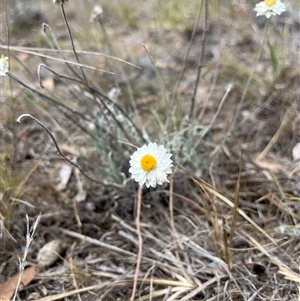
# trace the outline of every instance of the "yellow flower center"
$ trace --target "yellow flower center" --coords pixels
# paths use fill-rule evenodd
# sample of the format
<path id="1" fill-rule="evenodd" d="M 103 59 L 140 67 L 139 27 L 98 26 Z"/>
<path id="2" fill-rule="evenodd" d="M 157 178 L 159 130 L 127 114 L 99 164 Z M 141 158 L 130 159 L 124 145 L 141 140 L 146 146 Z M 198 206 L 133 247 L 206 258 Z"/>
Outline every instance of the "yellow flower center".
<path id="1" fill-rule="evenodd" d="M 274 5 L 277 1 L 278 0 L 266 0 L 264 1 L 266 6 L 270 7 Z"/>
<path id="2" fill-rule="evenodd" d="M 149 154 L 146 154 L 141 158 L 140 163 L 141 168 L 145 171 L 149 171 L 155 168 L 157 164 L 157 161 L 155 157 Z"/>

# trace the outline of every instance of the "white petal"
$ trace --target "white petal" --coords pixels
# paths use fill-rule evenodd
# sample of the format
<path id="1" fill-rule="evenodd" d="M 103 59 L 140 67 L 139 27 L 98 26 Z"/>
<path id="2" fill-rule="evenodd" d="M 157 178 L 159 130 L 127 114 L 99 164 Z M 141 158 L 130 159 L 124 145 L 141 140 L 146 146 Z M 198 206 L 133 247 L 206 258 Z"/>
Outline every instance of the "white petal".
<path id="1" fill-rule="evenodd" d="M 147 181 L 148 180 L 144 179 L 140 181 L 139 182 L 139 186 L 143 186 L 146 182 L 147 183 Z M 150 186 L 147 186 L 147 184 L 145 185 L 148 187 Z"/>
<path id="2" fill-rule="evenodd" d="M 271 11 L 267 11 L 265 14 L 266 18 L 270 18 L 272 14 L 272 12 Z"/>
<path id="3" fill-rule="evenodd" d="M 156 171 L 156 180 L 157 184 L 161 185 L 166 182 L 170 182 L 169 181 L 167 178 L 166 172 L 165 174 L 163 171 L 162 171 L 158 169 Z"/>
<path id="4" fill-rule="evenodd" d="M 296 160 L 300 160 L 300 142 L 296 144 L 292 150 L 292 152 L 293 160 L 298 161 Z"/>
<path id="5" fill-rule="evenodd" d="M 142 172 L 140 173 L 135 175 L 134 179 L 138 182 L 143 179 L 146 179 L 147 177 L 147 173 L 146 172 Z"/>
<path id="6" fill-rule="evenodd" d="M 273 15 L 279 15 L 283 12 L 286 11 L 286 5 L 279 0 L 277 1 L 276 1 L 274 5 L 271 6 L 267 6 L 264 1 L 261 2 L 255 5 L 254 11 L 258 12 L 257 13 L 257 16 L 264 15 L 267 17 L 265 18 L 269 18 Z"/>

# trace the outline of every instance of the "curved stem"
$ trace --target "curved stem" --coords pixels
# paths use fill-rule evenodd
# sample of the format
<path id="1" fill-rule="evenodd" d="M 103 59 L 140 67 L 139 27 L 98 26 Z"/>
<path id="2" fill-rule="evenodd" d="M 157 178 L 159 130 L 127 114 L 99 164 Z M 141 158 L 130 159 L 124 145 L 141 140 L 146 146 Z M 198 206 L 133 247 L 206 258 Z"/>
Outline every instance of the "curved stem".
<path id="1" fill-rule="evenodd" d="M 87 175 L 79 165 L 65 156 L 62 152 L 54 136 L 48 127 L 39 120 L 31 115 L 29 114 L 22 114 L 22 115 L 18 117 L 17 122 L 20 123 L 21 123 L 23 118 L 28 117 L 29 117 L 35 121 L 44 129 L 45 129 L 48 134 L 54 143 L 57 150 L 60 156 L 64 159 L 69 163 L 79 170 L 83 176 L 84 176 L 91 181 L 94 182 L 104 185 L 118 186 L 116 184 L 110 183 L 106 181 L 102 181 L 96 180 Z"/>

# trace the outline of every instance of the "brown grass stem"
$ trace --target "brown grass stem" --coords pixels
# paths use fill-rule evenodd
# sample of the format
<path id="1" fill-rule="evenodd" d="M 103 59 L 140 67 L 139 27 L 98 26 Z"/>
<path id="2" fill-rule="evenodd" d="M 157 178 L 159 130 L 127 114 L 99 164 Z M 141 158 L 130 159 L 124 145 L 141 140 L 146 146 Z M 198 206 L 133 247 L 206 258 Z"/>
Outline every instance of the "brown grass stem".
<path id="1" fill-rule="evenodd" d="M 209 1 L 205 0 L 204 18 L 203 31 L 202 37 L 201 52 L 199 58 L 197 71 L 197 75 L 194 88 L 193 95 L 191 101 L 190 112 L 189 110 L 188 121 L 192 118 L 195 106 L 195 101 L 197 93 L 200 80 L 200 78 L 204 62 L 204 58 L 206 42 L 207 32 L 208 7 L 208 2 Z"/>
<path id="2" fill-rule="evenodd" d="M 69 23 L 64 9 L 64 5 L 62 1 L 61 6 L 61 7 L 63 18 L 65 22 L 69 36 L 69 37 L 71 44 L 73 52 L 75 56 L 77 62 L 80 64 L 80 61 L 77 53 L 75 47 L 71 30 L 69 26 Z M 80 67 L 81 72 L 85 83 L 87 84 L 88 82 L 84 72 L 81 66 Z"/>
<path id="3" fill-rule="evenodd" d="M 56 294 L 56 295 L 47 296 L 43 298 L 39 299 L 39 301 L 53 301 L 61 299 L 80 293 L 93 290 L 111 286 L 112 285 L 112 281 L 106 281 L 99 284 L 81 288 L 66 292 Z M 183 283 L 179 281 L 175 281 L 155 278 L 156 279 L 138 279 L 138 282 L 150 283 L 151 280 L 154 284 L 160 285 L 171 286 L 173 291 L 184 290 L 189 290 L 194 288 L 191 285 L 187 283 Z M 131 283 L 131 279 L 118 279 L 113 283 L 116 287 L 121 286 L 125 284 Z M 140 300 L 145 300 L 142 296 Z"/>
<path id="4" fill-rule="evenodd" d="M 234 203 L 225 196 L 219 192 L 214 188 L 203 180 L 199 178 L 191 177 L 194 182 L 206 193 L 209 193 L 213 195 L 220 200 L 232 208 L 234 207 Z M 238 213 L 243 217 L 260 232 L 271 241 L 274 245 L 278 246 L 277 242 L 265 231 L 255 222 L 242 210 L 239 208 L 237 208 Z"/>
<path id="5" fill-rule="evenodd" d="M 16 46 L 12 45 L 0 44 L 0 49 L 8 49 L 8 47 L 11 51 L 25 53 L 34 55 L 38 57 L 45 57 L 50 59 L 64 62 L 66 60 L 62 59 L 58 59 L 57 57 L 52 56 L 48 56 L 42 53 L 37 52 L 39 51 L 49 53 L 69 53 L 73 52 L 72 50 L 64 49 L 54 49 L 44 48 L 34 47 Z M 104 57 L 127 65 L 141 70 L 143 68 L 139 66 L 130 62 L 124 60 L 118 57 L 105 54 L 100 52 L 92 51 L 81 50 L 77 50 L 77 53 L 84 54 L 89 56 Z M 93 70 L 101 70 L 90 66 L 76 63 L 77 62 L 68 61 L 68 62 L 78 66 L 80 65 L 87 68 L 91 68 Z M 110 72 L 108 73 L 112 74 L 116 73 Z M 43 24 L 44 27 L 47 24 Z"/>
<path id="6" fill-rule="evenodd" d="M 278 129 L 272 138 L 267 145 L 263 150 L 258 156 L 256 159 L 258 161 L 262 160 L 267 154 L 275 144 L 279 138 L 279 137 L 283 135 L 286 128 L 291 122 L 295 117 L 295 111 L 289 110 L 287 110 L 280 125 Z"/>
<path id="7" fill-rule="evenodd" d="M 260 244 L 255 238 L 246 232 L 242 230 L 239 232 L 250 242 L 260 251 L 267 256 L 272 263 L 276 265 L 279 269 L 279 273 L 283 274 L 284 276 L 293 281 L 298 282 L 300 283 L 300 276 L 297 274 L 292 270 L 283 262 L 277 257 L 267 251 L 265 247 Z M 300 266 L 294 260 L 290 260 L 295 268 L 299 268 L 297 269 L 300 270 Z"/>
<path id="8" fill-rule="evenodd" d="M 239 170 L 237 182 L 236 187 L 235 197 L 234 201 L 234 205 L 232 209 L 232 222 L 230 227 L 230 231 L 228 239 L 228 249 L 226 250 L 227 254 L 227 261 L 229 268 L 230 272 L 233 269 L 232 256 L 233 238 L 235 230 L 237 220 L 239 203 L 240 191 L 241 172 L 242 166 L 242 155 L 243 153 L 241 149 L 241 154 L 239 166 Z"/>
<path id="9" fill-rule="evenodd" d="M 181 250 L 184 250 L 184 248 L 181 242 L 180 241 L 179 236 L 177 230 L 175 226 L 174 217 L 174 208 L 173 189 L 174 182 L 171 178 L 170 185 L 169 203 L 170 219 L 171 227 L 173 234 L 175 238 L 175 245 L 178 245 Z M 178 263 L 186 280 L 191 283 L 193 283 L 192 279 L 191 278 L 188 274 L 186 270 L 183 265 L 178 252 L 176 251 L 175 253 L 177 260 Z M 186 259 L 187 261 L 187 257 L 185 257 Z"/>
<path id="10" fill-rule="evenodd" d="M 43 23 L 42 28 L 43 26 L 43 32 L 44 32 L 46 37 L 47 37 L 46 33 L 46 29 L 48 29 L 50 33 L 53 44 L 54 42 L 54 47 L 58 50 L 63 59 L 66 60 L 66 57 L 65 57 L 63 52 L 60 46 L 52 29 L 47 23 Z M 66 63 L 67 66 L 71 72 L 75 77 L 80 78 L 80 77 L 72 67 L 69 63 Z"/>
<path id="11" fill-rule="evenodd" d="M 180 73 L 176 82 L 175 85 L 172 95 L 171 107 L 173 107 L 175 104 L 176 99 L 179 86 L 183 78 L 187 65 L 189 56 L 194 40 L 197 30 L 197 26 L 199 22 L 203 5 L 203 1 L 201 0 L 197 14 L 196 20 L 195 20 L 192 33 L 187 50 L 184 57 L 183 62 Z"/>
<path id="12" fill-rule="evenodd" d="M 138 238 L 138 251 L 136 263 L 136 267 L 134 277 L 133 288 L 132 290 L 131 301 L 134 301 L 137 287 L 139 271 L 142 257 L 142 248 L 143 244 L 141 232 L 140 223 L 141 212 L 142 192 L 142 188 L 140 185 L 138 189 L 137 204 L 136 223 L 136 227 Z"/>

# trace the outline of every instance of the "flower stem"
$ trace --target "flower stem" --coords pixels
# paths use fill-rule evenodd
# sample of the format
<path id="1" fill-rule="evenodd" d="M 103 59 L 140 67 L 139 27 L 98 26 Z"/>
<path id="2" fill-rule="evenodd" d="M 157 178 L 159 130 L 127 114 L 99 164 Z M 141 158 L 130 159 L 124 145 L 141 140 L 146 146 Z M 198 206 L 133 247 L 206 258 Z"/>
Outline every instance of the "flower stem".
<path id="1" fill-rule="evenodd" d="M 131 301 L 134 301 L 137 285 L 139 271 L 142 255 L 142 247 L 143 243 L 142 238 L 140 226 L 141 204 L 142 196 L 142 188 L 143 187 L 139 186 L 138 193 L 137 204 L 136 223 L 136 227 L 138 238 L 138 252 L 137 257 L 136 268 L 134 278 L 133 288 L 131 297 Z"/>

